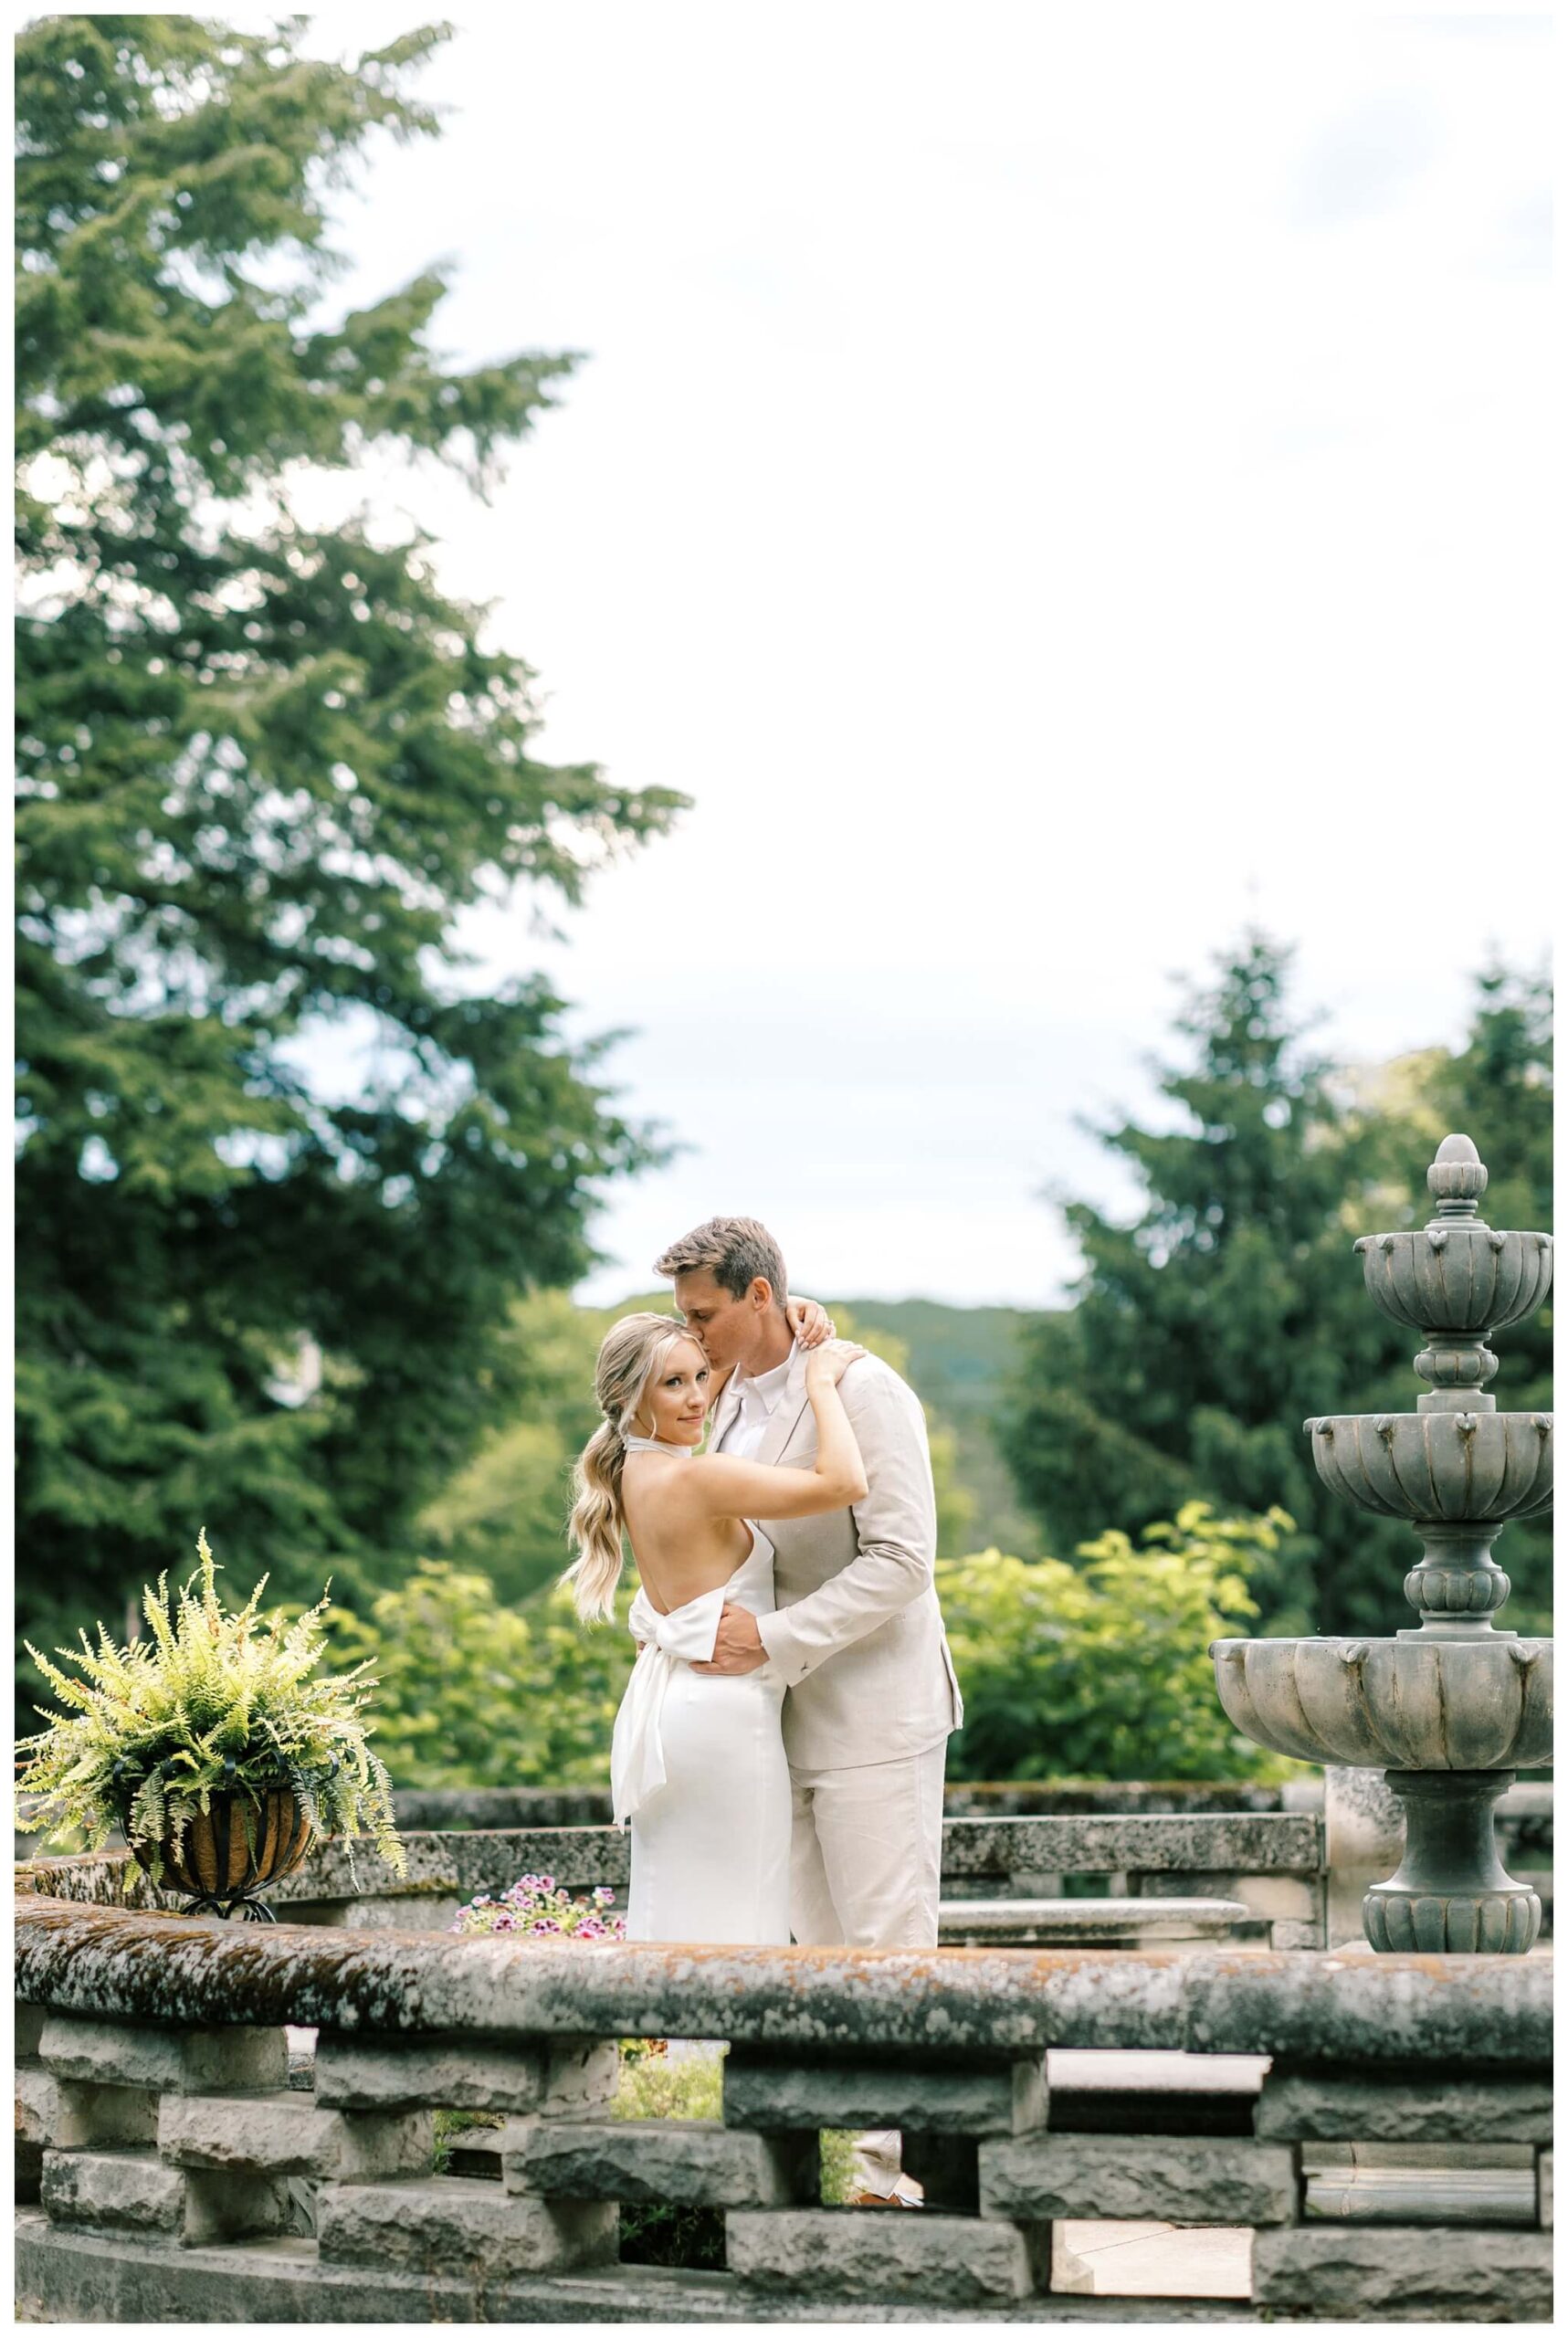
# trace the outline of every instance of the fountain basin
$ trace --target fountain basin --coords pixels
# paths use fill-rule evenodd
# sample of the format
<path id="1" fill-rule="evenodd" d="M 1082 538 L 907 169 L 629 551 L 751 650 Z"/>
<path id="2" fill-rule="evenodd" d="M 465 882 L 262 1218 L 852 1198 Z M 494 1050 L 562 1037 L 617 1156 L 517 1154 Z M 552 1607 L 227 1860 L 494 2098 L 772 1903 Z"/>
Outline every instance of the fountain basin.
<path id="1" fill-rule="evenodd" d="M 1318 1475 L 1331 1490 L 1368 1511 L 1409 1521 L 1499 1524 L 1508 1519 L 1530 1516 L 1551 1507 L 1553 1480 L 1552 1416 L 1546 1414 L 1501 1413 L 1478 1410 L 1313 1417 L 1305 1423 Z"/>
<path id="2" fill-rule="evenodd" d="M 1536 1767 L 1552 1759 L 1552 1641 L 1498 1636 L 1444 1640 L 1426 1632 L 1394 1638 L 1230 1639 L 1211 1643 L 1219 1698 L 1228 1719 L 1253 1742 L 1303 1761 L 1401 1771 L 1478 1771 Z"/>
<path id="3" fill-rule="evenodd" d="M 1362 1237 L 1353 1247 L 1362 1256 L 1366 1290 L 1382 1312 L 1410 1328 L 1431 1332 L 1480 1333 L 1521 1321 L 1541 1305 L 1550 1287 L 1552 1269 L 1552 1237 L 1540 1232 L 1498 1231 L 1479 1223 L 1458 1223 Z"/>

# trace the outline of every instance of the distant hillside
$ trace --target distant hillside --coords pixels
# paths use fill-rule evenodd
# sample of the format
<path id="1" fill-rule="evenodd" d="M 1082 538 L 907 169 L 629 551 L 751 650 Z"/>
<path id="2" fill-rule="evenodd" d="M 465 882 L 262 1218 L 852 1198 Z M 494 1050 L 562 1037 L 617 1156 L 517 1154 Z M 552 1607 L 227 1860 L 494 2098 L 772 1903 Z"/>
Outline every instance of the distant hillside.
<path id="1" fill-rule="evenodd" d="M 845 1297 L 840 1304 L 856 1322 L 888 1332 L 902 1342 L 909 1354 L 910 1378 L 924 1402 L 954 1432 L 956 1476 L 975 1501 L 975 1517 L 969 1540 L 976 1550 L 994 1544 L 1020 1555 L 1035 1555 L 1040 1549 L 1039 1528 L 1019 1506 L 1010 1475 L 994 1440 L 991 1429 L 1015 1356 L 1020 1331 L 1038 1317 L 1029 1311 L 1003 1307 L 957 1307 L 926 1300 L 897 1301 Z"/>

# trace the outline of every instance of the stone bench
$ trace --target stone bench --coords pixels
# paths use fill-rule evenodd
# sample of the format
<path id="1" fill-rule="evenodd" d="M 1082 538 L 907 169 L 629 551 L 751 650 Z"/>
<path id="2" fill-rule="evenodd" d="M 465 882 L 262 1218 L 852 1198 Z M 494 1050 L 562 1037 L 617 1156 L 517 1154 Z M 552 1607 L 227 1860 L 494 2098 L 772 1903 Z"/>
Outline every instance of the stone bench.
<path id="1" fill-rule="evenodd" d="M 1128 1943 L 1149 1944 L 1226 1938 L 1258 1938 L 1267 1933 L 1267 1923 L 1254 1917 L 1244 1901 L 1169 1898 L 1142 1899 L 943 1900 L 939 1908 L 939 1939 L 943 1945 L 1118 1945 Z"/>

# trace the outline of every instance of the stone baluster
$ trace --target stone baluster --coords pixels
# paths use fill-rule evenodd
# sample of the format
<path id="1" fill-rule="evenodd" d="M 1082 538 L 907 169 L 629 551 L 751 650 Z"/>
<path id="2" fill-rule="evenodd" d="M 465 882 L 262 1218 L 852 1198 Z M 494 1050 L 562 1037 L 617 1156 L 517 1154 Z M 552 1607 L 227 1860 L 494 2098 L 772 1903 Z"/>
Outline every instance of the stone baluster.
<path id="1" fill-rule="evenodd" d="M 1280 2058 L 1266 2076 L 1255 2117 L 1256 2134 L 1272 2147 L 1289 2146 L 1302 2162 L 1302 2216 L 1288 2229 L 1258 2230 L 1254 2248 L 1253 2301 L 1287 2315 L 1298 2311 L 1353 2320 L 1381 2314 L 1448 2316 L 1468 2304 L 1484 2320 L 1504 2306 L 1521 2322 L 1550 2314 L 1551 2248 L 1537 2233 L 1505 2228 L 1550 2223 L 1551 2070 L 1501 2076 L 1453 2074 L 1406 2066 L 1296 2062 Z M 1468 2226 L 1494 2227 L 1503 2253 L 1496 2261 Z"/>
<path id="2" fill-rule="evenodd" d="M 247 2167 L 210 2161 L 184 2164 L 162 2151 L 165 2116 L 191 2103 L 216 2103 L 229 2121 L 287 2083 L 287 2048 L 283 2030 L 251 2027 L 177 2029 L 50 2011 L 37 2025 L 37 2056 L 17 2069 L 17 2099 L 23 2128 L 38 2154 L 38 2198 L 52 2222 L 100 2231 L 170 2234 L 189 2247 L 228 2238 L 276 2234 L 289 2229 L 292 2211 L 287 2184 Z"/>
<path id="3" fill-rule="evenodd" d="M 500 2185 L 479 2176 L 431 2173 L 429 2128 L 437 2108 L 509 2113 L 494 2138 L 503 2170 L 522 2161 L 535 2131 L 607 2107 L 616 2091 L 619 2061 L 615 2042 L 590 2038 L 494 2038 L 471 2034 L 401 2039 L 323 2031 L 317 2039 L 315 2102 L 347 2122 L 420 2120 L 425 2142 L 417 2166 L 337 2171 L 321 2186 L 316 2204 L 318 2242 L 322 2266 L 367 2267 L 448 2277 L 459 2270 L 481 2281 L 616 2262 L 619 2219 L 614 2201 L 585 2196 L 545 2197 L 509 2180 Z"/>
<path id="4" fill-rule="evenodd" d="M 851 2219 L 817 2207 L 732 2211 L 725 2219 L 729 2269 L 762 2296 L 810 2287 L 847 2302 L 879 2298 L 973 2307 L 1023 2299 L 1047 2282 L 1048 2238 L 1030 2221 L 980 2214 L 979 2154 L 991 2139 L 1027 2134 L 1045 2125 L 1047 2105 L 1044 2055 L 974 2055 L 953 2066 L 931 2055 L 784 2058 L 736 2048 L 724 2067 L 723 2117 L 728 2127 L 782 2136 L 803 2130 L 899 2129 L 905 2166 L 926 2188 L 927 2207 L 917 2215 L 889 2211 Z"/>

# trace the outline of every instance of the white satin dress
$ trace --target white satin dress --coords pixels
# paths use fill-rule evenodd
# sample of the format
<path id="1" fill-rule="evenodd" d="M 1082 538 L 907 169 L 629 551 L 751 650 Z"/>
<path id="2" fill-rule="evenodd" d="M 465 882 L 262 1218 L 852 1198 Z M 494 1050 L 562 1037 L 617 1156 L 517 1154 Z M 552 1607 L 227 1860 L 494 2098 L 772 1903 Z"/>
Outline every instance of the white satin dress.
<path id="1" fill-rule="evenodd" d="M 632 1941 L 762 1944 L 788 1944 L 792 1796 L 782 1733 L 783 1685 L 769 1664 L 740 1676 L 700 1675 L 690 1666 L 710 1660 L 725 1601 L 761 1616 L 773 1611 L 773 1546 L 752 1524 L 752 1550 L 725 1584 L 667 1613 L 658 1611 L 640 1588 L 630 1610 L 629 1627 L 642 1647 L 615 1722 L 610 1766 L 616 1823 L 631 1822 L 631 1874 L 626 1935 Z"/>

